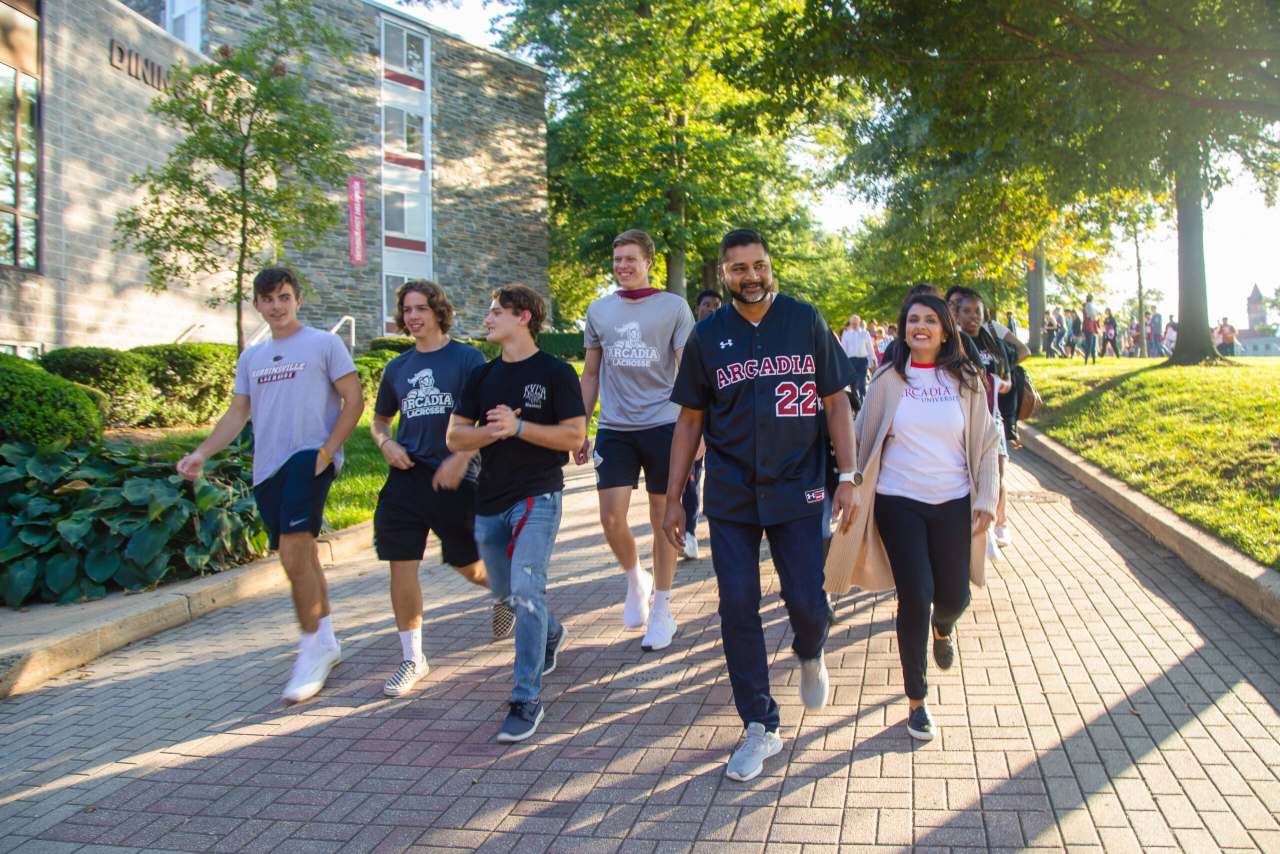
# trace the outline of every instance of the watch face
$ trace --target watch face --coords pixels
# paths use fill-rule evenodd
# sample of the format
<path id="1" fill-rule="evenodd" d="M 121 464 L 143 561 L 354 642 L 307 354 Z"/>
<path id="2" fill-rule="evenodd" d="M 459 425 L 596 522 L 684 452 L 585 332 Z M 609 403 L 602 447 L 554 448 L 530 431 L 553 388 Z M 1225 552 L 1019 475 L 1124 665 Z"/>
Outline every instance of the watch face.
<path id="1" fill-rule="evenodd" d="M 863 477 L 861 472 L 855 472 L 853 476 L 853 484 L 856 486 L 860 486 L 863 481 Z"/>

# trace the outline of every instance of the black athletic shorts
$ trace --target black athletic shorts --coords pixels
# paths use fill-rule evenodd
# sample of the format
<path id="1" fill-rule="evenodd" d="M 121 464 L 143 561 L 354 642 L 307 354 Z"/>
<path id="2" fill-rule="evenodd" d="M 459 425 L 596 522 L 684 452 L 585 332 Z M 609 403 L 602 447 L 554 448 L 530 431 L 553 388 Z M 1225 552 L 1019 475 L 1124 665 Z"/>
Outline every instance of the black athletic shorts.
<path id="1" fill-rule="evenodd" d="M 647 493 L 665 495 L 667 483 L 674 423 L 633 431 L 625 431 L 603 428 L 598 430 L 593 457 L 599 489 L 627 486 L 638 488 L 640 471 L 644 472 Z"/>
<path id="2" fill-rule="evenodd" d="M 434 532 L 441 544 L 443 562 L 454 567 L 468 566 L 480 560 L 474 538 L 474 526 L 476 499 L 476 484 L 464 479 L 455 490 L 434 490 L 431 483 L 436 469 L 418 461 L 411 470 L 392 468 L 379 496 L 374 516 L 374 542 L 378 559 L 389 561 L 420 561 L 423 557 L 429 532 Z"/>
<path id="3" fill-rule="evenodd" d="M 270 549 L 278 549 L 280 535 L 308 532 L 313 536 L 319 535 L 323 521 L 323 513 L 329 490 L 335 476 L 334 466 L 330 463 L 320 475 L 315 475 L 315 467 L 318 451 L 313 449 L 300 451 L 289 458 L 279 470 L 266 480 L 254 487 L 254 494 L 259 511 L 268 531 Z"/>

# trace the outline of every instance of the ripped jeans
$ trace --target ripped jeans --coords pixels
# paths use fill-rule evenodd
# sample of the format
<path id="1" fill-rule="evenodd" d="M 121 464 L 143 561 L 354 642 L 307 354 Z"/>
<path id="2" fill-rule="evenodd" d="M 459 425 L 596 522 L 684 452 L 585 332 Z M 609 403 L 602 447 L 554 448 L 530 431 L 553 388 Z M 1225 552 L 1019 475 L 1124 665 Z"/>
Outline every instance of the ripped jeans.
<path id="1" fill-rule="evenodd" d="M 498 515 L 476 515 L 475 524 L 476 544 L 486 567 L 491 591 L 495 598 L 507 600 L 512 606 L 516 615 L 514 638 L 515 648 L 513 702 L 525 702 L 539 699 L 547 640 L 561 633 L 561 627 L 547 608 L 545 600 L 548 564 L 562 516 L 562 492 L 557 491 L 520 500 Z"/>

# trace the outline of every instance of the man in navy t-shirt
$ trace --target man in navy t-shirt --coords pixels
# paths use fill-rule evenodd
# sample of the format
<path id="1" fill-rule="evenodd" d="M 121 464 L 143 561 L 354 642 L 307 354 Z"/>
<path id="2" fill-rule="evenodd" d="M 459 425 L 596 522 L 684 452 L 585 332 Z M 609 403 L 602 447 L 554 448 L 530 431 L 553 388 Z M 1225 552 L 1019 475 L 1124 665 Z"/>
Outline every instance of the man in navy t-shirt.
<path id="1" fill-rule="evenodd" d="M 422 646 L 422 597 L 418 574 L 429 531 L 440 541 L 443 561 L 476 585 L 487 586 L 485 571 L 474 542 L 475 485 L 480 464 L 474 452 L 451 453 L 444 442 L 449 419 L 469 374 L 485 362 L 478 349 L 449 339 L 453 308 L 439 284 L 416 279 L 403 285 L 397 293 L 396 322 L 399 329 L 412 335 L 416 345 L 384 366 L 370 432 L 391 468 L 374 514 L 374 540 L 378 558 L 390 562 L 391 598 L 402 649 L 402 663 L 384 686 L 386 696 L 403 696 L 428 670 Z M 495 636 L 501 623 L 509 631 L 514 619 L 506 605 L 495 611 Z M 399 425 L 394 439 L 390 432 L 392 421 L 399 414 Z"/>

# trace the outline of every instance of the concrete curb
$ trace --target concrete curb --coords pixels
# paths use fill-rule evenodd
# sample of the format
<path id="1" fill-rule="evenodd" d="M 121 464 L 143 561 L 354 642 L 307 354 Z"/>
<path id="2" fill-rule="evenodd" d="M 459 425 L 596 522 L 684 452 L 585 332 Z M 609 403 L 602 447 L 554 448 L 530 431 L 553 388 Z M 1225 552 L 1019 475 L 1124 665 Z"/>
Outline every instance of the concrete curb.
<path id="1" fill-rule="evenodd" d="M 99 615 L 62 630 L 52 632 L 0 652 L 0 699 L 32 690 L 54 676 L 84 664 L 125 645 L 191 621 L 210 612 L 287 587 L 287 580 L 277 558 L 273 556 L 219 574 L 181 582 L 139 595 L 117 598 Z M 372 521 L 368 521 L 322 537 L 318 542 L 321 564 L 329 565 L 356 554 L 372 545 Z"/>
<path id="2" fill-rule="evenodd" d="M 1080 482 L 1128 519 L 1178 556 L 1189 567 L 1211 585 L 1235 599 L 1251 612 L 1274 627 L 1280 628 L 1280 573 L 1257 562 L 1197 528 L 1174 513 L 1035 429 L 1024 425 L 1019 430 L 1023 447 Z"/>

